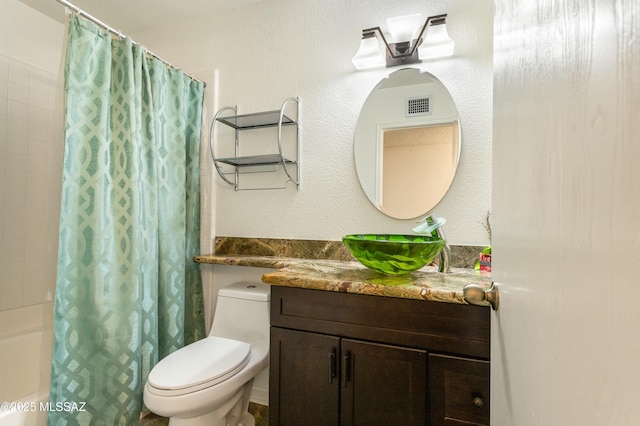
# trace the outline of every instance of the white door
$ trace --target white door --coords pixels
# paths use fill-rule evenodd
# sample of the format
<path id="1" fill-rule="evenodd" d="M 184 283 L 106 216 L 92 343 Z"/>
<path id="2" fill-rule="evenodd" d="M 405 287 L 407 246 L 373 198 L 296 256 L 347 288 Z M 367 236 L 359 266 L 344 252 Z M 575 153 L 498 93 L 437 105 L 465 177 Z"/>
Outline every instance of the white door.
<path id="1" fill-rule="evenodd" d="M 492 224 L 493 230 L 493 279 L 500 284 L 501 307 L 492 319 L 491 425 L 500 426 L 640 425 L 640 0 L 495 0 L 493 188 Z"/>

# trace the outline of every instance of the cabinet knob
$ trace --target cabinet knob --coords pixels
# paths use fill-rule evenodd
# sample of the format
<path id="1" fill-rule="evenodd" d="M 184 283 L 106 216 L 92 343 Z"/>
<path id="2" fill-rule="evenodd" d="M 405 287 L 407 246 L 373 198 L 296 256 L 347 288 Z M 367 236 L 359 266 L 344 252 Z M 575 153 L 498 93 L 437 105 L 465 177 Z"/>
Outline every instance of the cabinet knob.
<path id="1" fill-rule="evenodd" d="M 476 396 L 473 400 L 473 404 L 477 407 L 480 408 L 484 406 L 484 402 L 482 398 L 480 396 Z"/>
<path id="2" fill-rule="evenodd" d="M 487 302 L 491 306 L 493 310 L 497 311 L 499 306 L 499 294 L 498 289 L 493 282 L 490 288 L 485 290 L 483 287 L 477 284 L 468 284 L 463 287 L 463 297 L 466 302 L 472 305 L 476 305 L 485 306 Z"/>

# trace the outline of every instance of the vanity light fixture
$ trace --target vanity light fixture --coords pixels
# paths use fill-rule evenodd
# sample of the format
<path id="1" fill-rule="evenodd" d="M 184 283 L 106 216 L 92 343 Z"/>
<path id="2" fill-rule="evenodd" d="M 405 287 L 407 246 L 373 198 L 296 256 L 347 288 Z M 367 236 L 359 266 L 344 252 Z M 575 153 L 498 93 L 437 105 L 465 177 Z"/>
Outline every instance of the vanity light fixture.
<path id="1" fill-rule="evenodd" d="M 389 42 L 379 26 L 362 30 L 362 38 L 359 50 L 353 58 L 352 61 L 358 70 L 380 67 L 384 65 L 388 67 L 418 63 L 425 59 L 430 59 L 453 55 L 454 49 L 454 42 L 449 38 L 446 28 L 446 14 L 428 17 L 420 30 L 419 25 L 422 19 L 420 14 L 405 16 L 387 19 L 388 30 L 391 37 L 391 42 Z M 376 33 L 379 35 L 386 48 L 386 53 L 379 42 Z"/>

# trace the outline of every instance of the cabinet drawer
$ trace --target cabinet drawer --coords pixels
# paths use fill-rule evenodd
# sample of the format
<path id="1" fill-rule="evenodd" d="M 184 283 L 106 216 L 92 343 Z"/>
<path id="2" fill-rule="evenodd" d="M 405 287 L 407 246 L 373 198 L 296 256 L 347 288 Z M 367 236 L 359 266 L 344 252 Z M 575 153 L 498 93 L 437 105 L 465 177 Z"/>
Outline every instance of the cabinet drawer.
<path id="1" fill-rule="evenodd" d="M 490 417 L 489 399 L 490 395 L 490 367 L 489 362 L 469 359 L 430 354 L 429 362 L 430 412 L 431 426 L 478 425 L 489 425 Z"/>
<path id="2" fill-rule="evenodd" d="M 489 359 L 490 337 L 490 309 L 485 307 L 426 301 L 325 291 L 272 286 L 271 301 L 271 324 L 275 326 L 393 344 L 439 352 Z"/>

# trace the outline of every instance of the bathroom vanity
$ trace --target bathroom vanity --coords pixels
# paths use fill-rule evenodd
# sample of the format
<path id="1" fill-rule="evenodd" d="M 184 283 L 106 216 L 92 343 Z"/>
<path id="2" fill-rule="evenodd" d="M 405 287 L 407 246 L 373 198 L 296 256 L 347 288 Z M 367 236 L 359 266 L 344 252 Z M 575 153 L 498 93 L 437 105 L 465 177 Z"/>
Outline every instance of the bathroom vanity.
<path id="1" fill-rule="evenodd" d="M 355 262 L 342 260 L 304 259 L 274 256 L 228 255 L 198 255 L 195 260 L 201 263 L 271 268 L 262 277 L 262 281 L 271 285 L 271 328 L 269 394 L 270 425 L 430 425 L 463 426 L 489 424 L 490 318 L 491 306 L 473 306 L 465 302 L 462 289 L 466 284 L 473 283 L 487 289 L 492 285 L 490 275 L 467 269 L 454 268 L 451 274 L 438 273 L 437 268 L 427 267 L 405 276 L 386 276 L 366 268 Z"/>
<path id="2" fill-rule="evenodd" d="M 489 308 L 456 304 L 272 286 L 270 365 L 270 425 L 449 425 L 489 425 L 489 378 L 490 312 Z"/>

